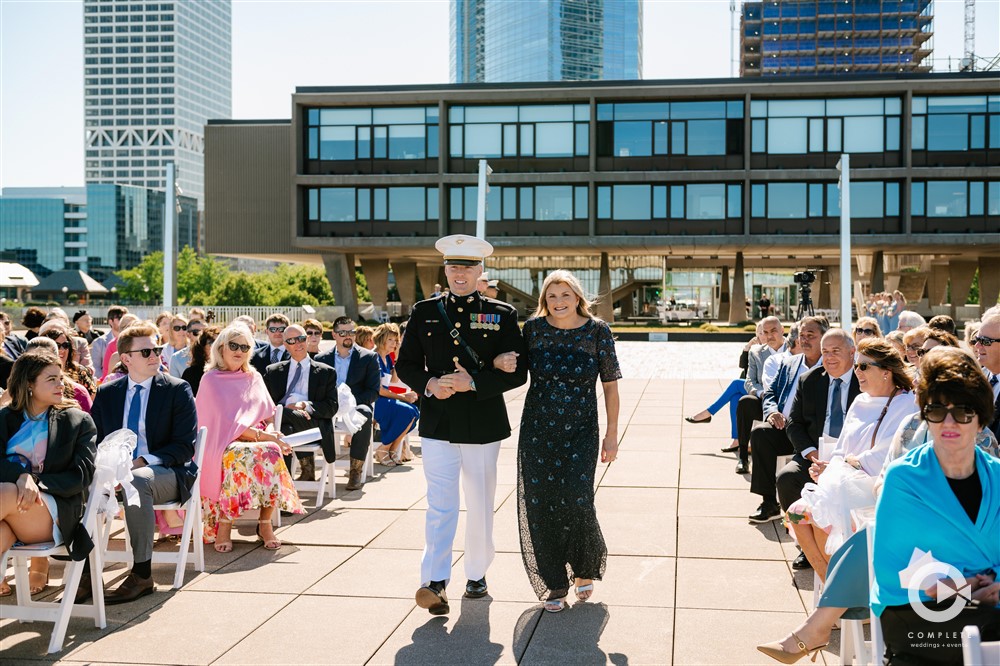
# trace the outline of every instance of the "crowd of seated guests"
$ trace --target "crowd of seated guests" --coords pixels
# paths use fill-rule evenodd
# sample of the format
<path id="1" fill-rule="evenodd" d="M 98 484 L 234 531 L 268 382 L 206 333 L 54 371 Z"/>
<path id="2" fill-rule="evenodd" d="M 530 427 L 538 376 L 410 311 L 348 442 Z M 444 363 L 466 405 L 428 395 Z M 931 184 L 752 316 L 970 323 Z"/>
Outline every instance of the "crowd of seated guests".
<path id="1" fill-rule="evenodd" d="M 336 454 L 334 418 L 338 410 L 338 386 L 347 385 L 355 401 L 354 426 L 361 428 L 344 439 L 350 444 L 350 491 L 364 487 L 364 459 L 369 455 L 376 410 L 383 416 L 381 429 L 398 461 L 411 454 L 399 446 L 418 418 L 416 395 L 395 381 L 390 365 L 401 334 L 393 324 L 379 330 L 382 357 L 373 352 L 375 332 L 342 316 L 334 324 L 334 349 L 322 353 L 323 324 L 312 318 L 295 325 L 278 312 L 265 320 L 266 342 L 256 339 L 256 321 L 244 315 L 225 326 L 207 324 L 210 316 L 196 308 L 185 314 L 161 313 L 154 322 L 144 321 L 121 305 L 107 310 L 108 331 L 97 330 L 86 309 L 70 318 L 59 309 L 28 308 L 22 320 L 26 335 L 13 334 L 9 316 L 0 312 L 0 443 L 7 454 L 0 468 L 0 553 L 15 543 L 66 542 L 74 559 L 84 560 L 93 544 L 79 526 L 97 444 L 110 434 L 126 428 L 136 434 L 132 483 L 139 496 L 138 504 L 124 504 L 124 516 L 133 556 L 132 568 L 119 586 L 105 595 L 107 604 L 125 603 L 154 592 L 151 564 L 156 533 L 171 535 L 182 522 L 175 512 L 154 512 L 154 504 L 188 501 L 193 481 L 200 473 L 205 539 L 221 552 L 232 551 L 232 521 L 250 509 L 259 511 L 256 533 L 266 550 L 281 548 L 271 523 L 275 511 L 301 514 L 304 510 L 289 469 L 292 450 L 285 437 L 317 426 L 323 455 L 331 462 Z M 48 583 L 48 559 L 34 558 L 31 564 L 31 594 L 41 593 Z M 208 436 L 201 470 L 193 462 L 196 432 L 205 425 Z M 84 603 L 91 593 L 88 564 L 75 599 Z M 300 480 L 314 480 L 313 460 L 302 458 Z M 274 426 L 277 404 L 283 407 L 280 432 Z M 0 576 L 0 597 L 12 593 L 9 584 Z M 375 401 L 391 397 L 394 406 L 375 408 Z M 385 380 L 379 375 L 379 361 L 389 369 Z"/>
<path id="2" fill-rule="evenodd" d="M 995 574 L 1000 565 L 1000 458 L 1000 306 L 987 311 L 963 344 L 956 336 L 957 328 L 951 317 L 938 316 L 925 323 L 900 313 L 900 327 L 907 325 L 902 354 L 874 317 L 858 320 L 850 337 L 835 329 L 823 333 L 819 358 L 808 357 L 808 340 L 800 362 L 791 354 L 766 389 L 772 421 L 753 430 L 754 481 L 761 466 L 765 471 L 753 492 L 777 486 L 779 504 L 762 507 L 750 522 L 761 522 L 783 515 L 802 551 L 795 568 L 814 568 L 824 586 L 817 607 L 806 620 L 780 640 L 758 646 L 760 651 L 786 664 L 794 662 L 827 646 L 835 621 L 879 616 L 889 664 L 962 663 L 960 632 L 965 625 L 977 625 L 983 640 L 1000 640 L 1000 587 Z M 953 600 L 937 600 L 938 579 L 902 583 L 900 575 L 920 551 L 960 572 L 974 601 L 954 619 L 940 625 L 922 618 L 909 601 L 913 594 L 931 611 L 949 608 Z M 852 508 L 874 510 L 874 528 L 837 515 L 853 502 Z M 766 459 L 794 451 L 792 460 L 774 481 L 775 465 Z M 849 349 L 850 367 L 842 374 L 835 357 Z M 836 439 L 826 460 L 818 456 L 819 445 Z M 798 366 L 809 366 L 790 387 L 787 378 Z M 791 446 L 777 447 L 779 424 Z M 859 385 L 844 401 L 843 388 L 850 381 Z M 866 529 L 873 529 L 874 552 L 868 552 Z M 868 561 L 874 562 L 875 581 L 869 585 Z M 799 327 L 813 328 L 807 317 Z M 833 378 L 842 380 L 835 393 Z"/>

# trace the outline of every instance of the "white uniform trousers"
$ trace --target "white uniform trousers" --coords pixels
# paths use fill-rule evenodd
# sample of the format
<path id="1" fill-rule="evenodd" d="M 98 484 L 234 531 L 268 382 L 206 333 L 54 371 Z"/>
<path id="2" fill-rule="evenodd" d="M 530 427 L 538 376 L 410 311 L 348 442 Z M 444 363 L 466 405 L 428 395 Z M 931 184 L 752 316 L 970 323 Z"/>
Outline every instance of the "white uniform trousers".
<path id="1" fill-rule="evenodd" d="M 447 581 L 451 578 L 452 549 L 460 511 L 459 480 L 461 476 L 467 511 L 465 552 L 463 560 L 467 580 L 478 580 L 484 577 L 495 556 L 493 536 L 494 503 L 500 442 L 481 444 L 457 444 L 421 436 L 422 465 L 427 483 L 427 499 L 428 505 L 425 528 L 425 544 L 421 564 L 421 584 L 439 580 Z"/>

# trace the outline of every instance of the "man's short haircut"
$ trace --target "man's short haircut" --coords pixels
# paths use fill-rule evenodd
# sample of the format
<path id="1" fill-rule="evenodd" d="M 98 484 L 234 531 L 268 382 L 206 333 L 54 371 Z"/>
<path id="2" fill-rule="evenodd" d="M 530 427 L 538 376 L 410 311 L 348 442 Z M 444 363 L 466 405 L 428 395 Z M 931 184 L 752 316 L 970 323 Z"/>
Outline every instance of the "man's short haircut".
<path id="1" fill-rule="evenodd" d="M 109 308 L 107 312 L 107 320 L 116 319 L 120 319 L 124 315 L 128 313 L 128 308 L 124 306 L 116 305 Z"/>
<path id="2" fill-rule="evenodd" d="M 121 332 L 118 338 L 117 348 L 120 353 L 129 352 L 132 348 L 134 339 L 141 337 L 150 337 L 155 339 L 159 333 L 156 327 L 147 323 L 138 323 L 130 326 Z"/>
<path id="3" fill-rule="evenodd" d="M 851 349 L 855 348 L 855 344 L 853 338 L 849 332 L 840 328 L 832 328 L 825 332 L 821 340 L 821 347 L 826 338 L 840 338 Z"/>
<path id="4" fill-rule="evenodd" d="M 337 317 L 333 323 L 334 329 L 338 326 L 347 325 L 353 325 L 354 321 L 350 317 L 346 316 Z"/>
<path id="5" fill-rule="evenodd" d="M 249 315 L 241 315 L 233 319 L 232 323 L 242 323 L 248 327 L 252 333 L 256 328 L 256 323 L 253 317 Z"/>
<path id="6" fill-rule="evenodd" d="M 266 321 L 264 325 L 268 326 L 273 323 L 276 322 L 280 323 L 287 327 L 291 323 L 287 316 L 283 314 L 279 313 L 274 313 L 269 316 Z"/>
<path id="7" fill-rule="evenodd" d="M 817 326 L 821 329 L 821 334 L 825 334 L 830 329 L 829 322 L 826 317 L 820 316 L 805 316 L 799 323 L 800 330 L 808 324 L 812 324 Z"/>
<path id="8" fill-rule="evenodd" d="M 936 315 L 929 320 L 927 324 L 930 328 L 949 333 L 952 335 L 956 335 L 956 324 L 953 318 L 947 315 Z"/>
<path id="9" fill-rule="evenodd" d="M 922 316 L 915 312 L 908 310 L 904 310 L 899 314 L 898 325 L 900 327 L 906 326 L 912 328 L 920 327 L 926 325 L 926 321 Z"/>
<path id="10" fill-rule="evenodd" d="M 52 352 L 58 356 L 58 345 L 52 338 L 45 336 L 38 336 L 29 341 L 26 347 L 26 351 L 41 349 Z"/>

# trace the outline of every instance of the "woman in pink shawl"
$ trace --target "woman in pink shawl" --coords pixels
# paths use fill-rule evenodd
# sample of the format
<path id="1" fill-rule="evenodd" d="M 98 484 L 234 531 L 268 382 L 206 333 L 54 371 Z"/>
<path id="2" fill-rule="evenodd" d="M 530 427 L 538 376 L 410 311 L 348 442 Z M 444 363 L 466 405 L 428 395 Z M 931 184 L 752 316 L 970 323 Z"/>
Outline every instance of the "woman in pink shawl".
<path id="1" fill-rule="evenodd" d="M 233 520 L 247 510 L 259 507 L 260 512 L 257 533 L 267 549 L 279 549 L 281 544 L 274 534 L 270 520 L 275 508 L 296 513 L 305 513 L 282 457 L 292 451 L 279 434 L 270 430 L 275 408 L 261 376 L 248 365 L 254 342 L 249 329 L 241 324 L 233 324 L 222 331 L 211 347 L 211 357 L 201 381 L 196 401 L 199 425 L 207 427 L 207 439 L 201 475 L 201 491 L 204 510 L 206 541 L 215 541 L 215 550 L 223 553 L 232 551 L 231 529 Z"/>

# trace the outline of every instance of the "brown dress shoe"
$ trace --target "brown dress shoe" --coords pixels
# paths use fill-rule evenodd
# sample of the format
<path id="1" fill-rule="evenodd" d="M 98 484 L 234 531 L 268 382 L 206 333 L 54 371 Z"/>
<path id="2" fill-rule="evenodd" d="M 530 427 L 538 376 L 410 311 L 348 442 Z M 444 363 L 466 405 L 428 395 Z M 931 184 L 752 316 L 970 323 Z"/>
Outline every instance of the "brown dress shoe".
<path id="1" fill-rule="evenodd" d="M 131 571 L 118 588 L 108 593 L 105 598 L 106 605 L 112 605 L 130 602 L 154 592 L 155 586 L 152 578 L 141 578 Z"/>
<path id="2" fill-rule="evenodd" d="M 450 609 L 443 582 L 431 582 L 430 584 L 419 588 L 415 595 L 415 601 L 418 606 L 428 610 L 431 615 L 441 615 L 450 613 Z"/>
<path id="3" fill-rule="evenodd" d="M 81 575 L 78 588 L 75 595 L 74 603 L 78 604 L 82 604 L 86 603 L 92 599 L 92 580 L 89 574 L 85 573 Z"/>
<path id="4" fill-rule="evenodd" d="M 351 458 L 350 465 L 349 480 L 346 489 L 349 491 L 358 490 L 362 488 L 365 482 L 364 475 L 364 465 L 365 461 Z"/>

